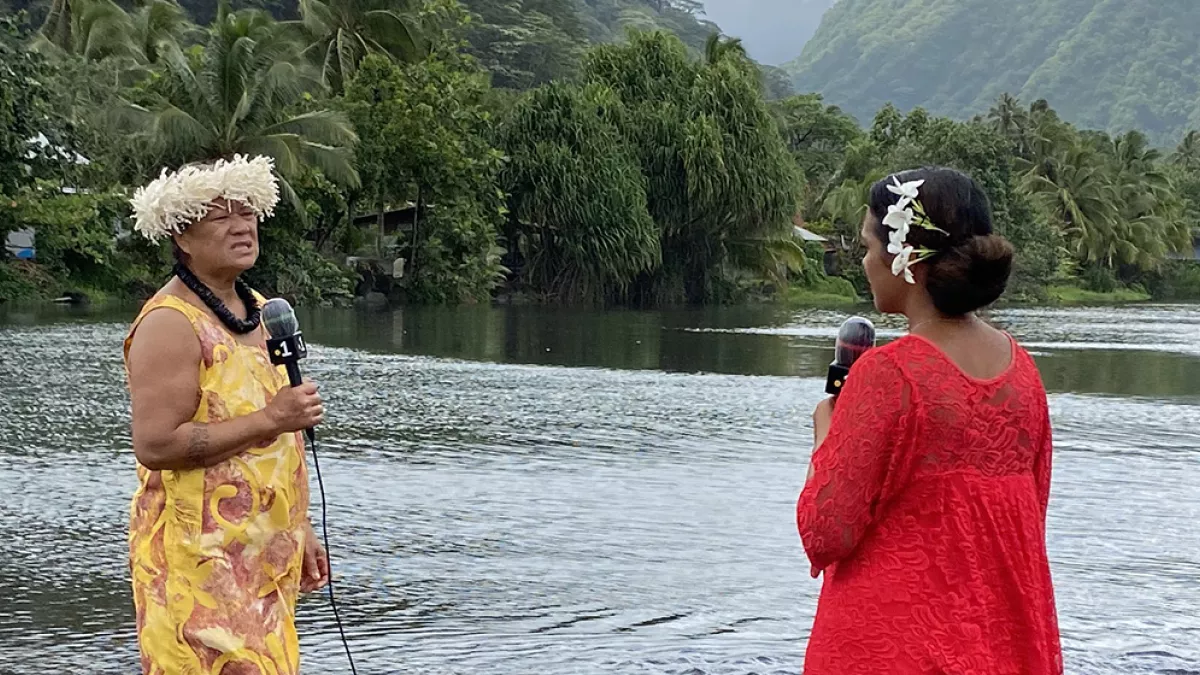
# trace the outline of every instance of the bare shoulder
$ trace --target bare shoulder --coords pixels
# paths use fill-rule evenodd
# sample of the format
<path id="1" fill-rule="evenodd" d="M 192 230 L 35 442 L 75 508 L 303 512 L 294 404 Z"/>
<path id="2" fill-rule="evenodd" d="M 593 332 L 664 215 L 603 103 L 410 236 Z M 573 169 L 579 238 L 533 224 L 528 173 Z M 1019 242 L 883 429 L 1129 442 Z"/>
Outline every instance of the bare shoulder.
<path id="1" fill-rule="evenodd" d="M 1001 361 L 1011 361 L 1016 355 L 1020 348 L 1015 339 L 1006 332 L 986 322 L 981 322 L 980 325 L 982 341 L 997 359 Z"/>
<path id="2" fill-rule="evenodd" d="M 922 334 L 911 334 L 898 341 L 897 349 L 909 349 L 934 357 L 934 362 L 947 363 L 969 378 L 975 380 L 992 380 L 1009 371 L 1019 357 L 1019 349 L 1014 340 L 1006 333 L 984 322 L 980 321 L 964 326 L 939 325 Z"/>
<path id="3" fill-rule="evenodd" d="M 129 362 L 132 369 L 135 365 L 169 367 L 198 360 L 200 355 L 200 345 L 189 318 L 181 312 L 168 306 L 162 306 L 151 310 L 144 316 L 132 335 L 129 352 Z"/>
<path id="4" fill-rule="evenodd" d="M 1040 384 L 1041 376 L 1039 367 L 1033 353 L 1023 345 L 1017 339 L 1006 332 L 1004 335 L 1009 342 L 1012 353 L 1013 367 L 1020 367 L 1031 372 L 1033 376 Z"/>

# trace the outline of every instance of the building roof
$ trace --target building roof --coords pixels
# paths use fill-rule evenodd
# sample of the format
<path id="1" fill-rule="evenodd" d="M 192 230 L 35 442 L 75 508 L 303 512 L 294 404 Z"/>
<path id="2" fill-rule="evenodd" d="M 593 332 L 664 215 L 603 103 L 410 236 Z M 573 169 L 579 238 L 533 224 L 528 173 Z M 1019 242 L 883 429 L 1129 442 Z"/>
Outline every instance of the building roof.
<path id="1" fill-rule="evenodd" d="M 43 133 L 39 132 L 36 136 L 27 139 L 26 143 L 31 146 L 37 146 L 41 151 L 47 155 L 54 154 L 61 160 L 68 160 L 80 165 L 87 165 L 91 163 L 89 159 L 76 152 L 72 152 L 60 146 L 52 146 L 49 140 Z M 33 159 L 37 156 L 38 152 L 31 147 L 26 154 L 26 159 Z"/>
<path id="2" fill-rule="evenodd" d="M 818 242 L 827 242 L 828 238 L 813 232 L 803 227 L 794 224 L 794 235 L 799 237 L 805 241 Z"/>

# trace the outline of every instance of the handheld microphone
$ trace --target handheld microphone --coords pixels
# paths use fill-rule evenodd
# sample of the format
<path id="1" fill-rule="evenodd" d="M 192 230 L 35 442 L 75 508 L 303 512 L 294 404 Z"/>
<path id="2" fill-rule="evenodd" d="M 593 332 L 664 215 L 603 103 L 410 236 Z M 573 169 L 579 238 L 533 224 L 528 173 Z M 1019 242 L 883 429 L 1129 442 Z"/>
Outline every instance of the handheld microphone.
<path id="1" fill-rule="evenodd" d="M 299 367 L 299 360 L 307 357 L 307 350 L 294 310 L 288 302 L 280 297 L 266 301 L 261 310 L 262 320 L 270 336 L 266 343 L 272 365 L 284 365 L 292 388 L 298 386 L 303 382 Z M 310 441 L 315 440 L 315 432 L 311 427 L 304 431 Z"/>
<path id="2" fill-rule="evenodd" d="M 869 349 L 875 347 L 876 333 L 874 325 L 867 319 L 855 316 L 848 319 L 840 327 L 835 344 L 835 357 L 829 368 L 825 392 L 836 397 L 844 386 L 850 372 L 851 366 Z"/>

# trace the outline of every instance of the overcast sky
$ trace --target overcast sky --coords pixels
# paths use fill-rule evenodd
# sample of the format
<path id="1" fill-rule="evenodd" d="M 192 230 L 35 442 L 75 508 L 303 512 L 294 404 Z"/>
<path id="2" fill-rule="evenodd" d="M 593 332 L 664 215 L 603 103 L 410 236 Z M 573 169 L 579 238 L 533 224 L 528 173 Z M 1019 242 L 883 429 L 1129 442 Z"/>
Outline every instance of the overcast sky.
<path id="1" fill-rule="evenodd" d="M 742 38 L 751 56 L 764 64 L 779 65 L 798 56 L 805 42 L 812 36 L 825 10 L 833 4 L 834 0 L 704 0 L 706 15 L 721 27 L 726 34 Z"/>

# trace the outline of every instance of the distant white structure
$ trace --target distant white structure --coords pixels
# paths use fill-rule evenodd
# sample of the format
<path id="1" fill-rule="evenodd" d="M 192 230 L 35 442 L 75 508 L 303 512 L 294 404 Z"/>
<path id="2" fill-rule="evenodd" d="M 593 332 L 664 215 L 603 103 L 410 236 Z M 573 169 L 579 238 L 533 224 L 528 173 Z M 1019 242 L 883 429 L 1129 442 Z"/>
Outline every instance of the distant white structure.
<path id="1" fill-rule="evenodd" d="M 807 243 L 815 243 L 820 245 L 823 251 L 822 264 L 826 275 L 834 275 L 838 274 L 837 245 L 827 237 L 816 233 L 803 226 L 804 222 L 801 215 L 797 214 L 793 219 L 793 237 Z M 842 241 L 843 250 L 846 244 Z"/>
<path id="2" fill-rule="evenodd" d="M 36 258 L 35 239 L 35 231 L 32 227 L 9 232 L 7 236 L 5 244 L 7 252 L 15 258 L 23 260 L 32 260 Z"/>
<path id="3" fill-rule="evenodd" d="M 76 152 L 72 152 L 65 148 L 57 146 L 51 147 L 50 141 L 43 133 L 39 132 L 36 136 L 26 140 L 27 144 L 40 148 L 41 152 L 32 148 L 26 154 L 26 159 L 34 159 L 41 155 L 49 154 L 46 151 L 49 147 L 53 152 L 60 159 L 73 162 L 80 165 L 90 165 L 90 160 Z"/>
<path id="4" fill-rule="evenodd" d="M 1169 259 L 1179 260 L 1200 261 L 1200 228 L 1192 232 L 1192 244 L 1190 248 L 1179 252 L 1173 252 L 1168 254 Z"/>
<path id="5" fill-rule="evenodd" d="M 80 154 L 59 146 L 53 146 L 45 135 L 41 132 L 26 141 L 30 147 L 26 154 L 26 158 L 30 160 L 40 158 L 56 159 L 66 162 L 71 162 L 77 165 L 90 165 L 90 160 Z M 30 227 L 9 231 L 5 241 L 6 251 L 15 258 L 25 260 L 36 260 L 36 230 Z M 60 189 L 63 194 L 75 194 L 87 192 L 71 186 L 65 186 Z"/>
<path id="6" fill-rule="evenodd" d="M 812 242 L 816 242 L 824 244 L 828 242 L 828 238 L 818 234 L 798 225 L 794 225 L 794 235 L 805 241 Z"/>

